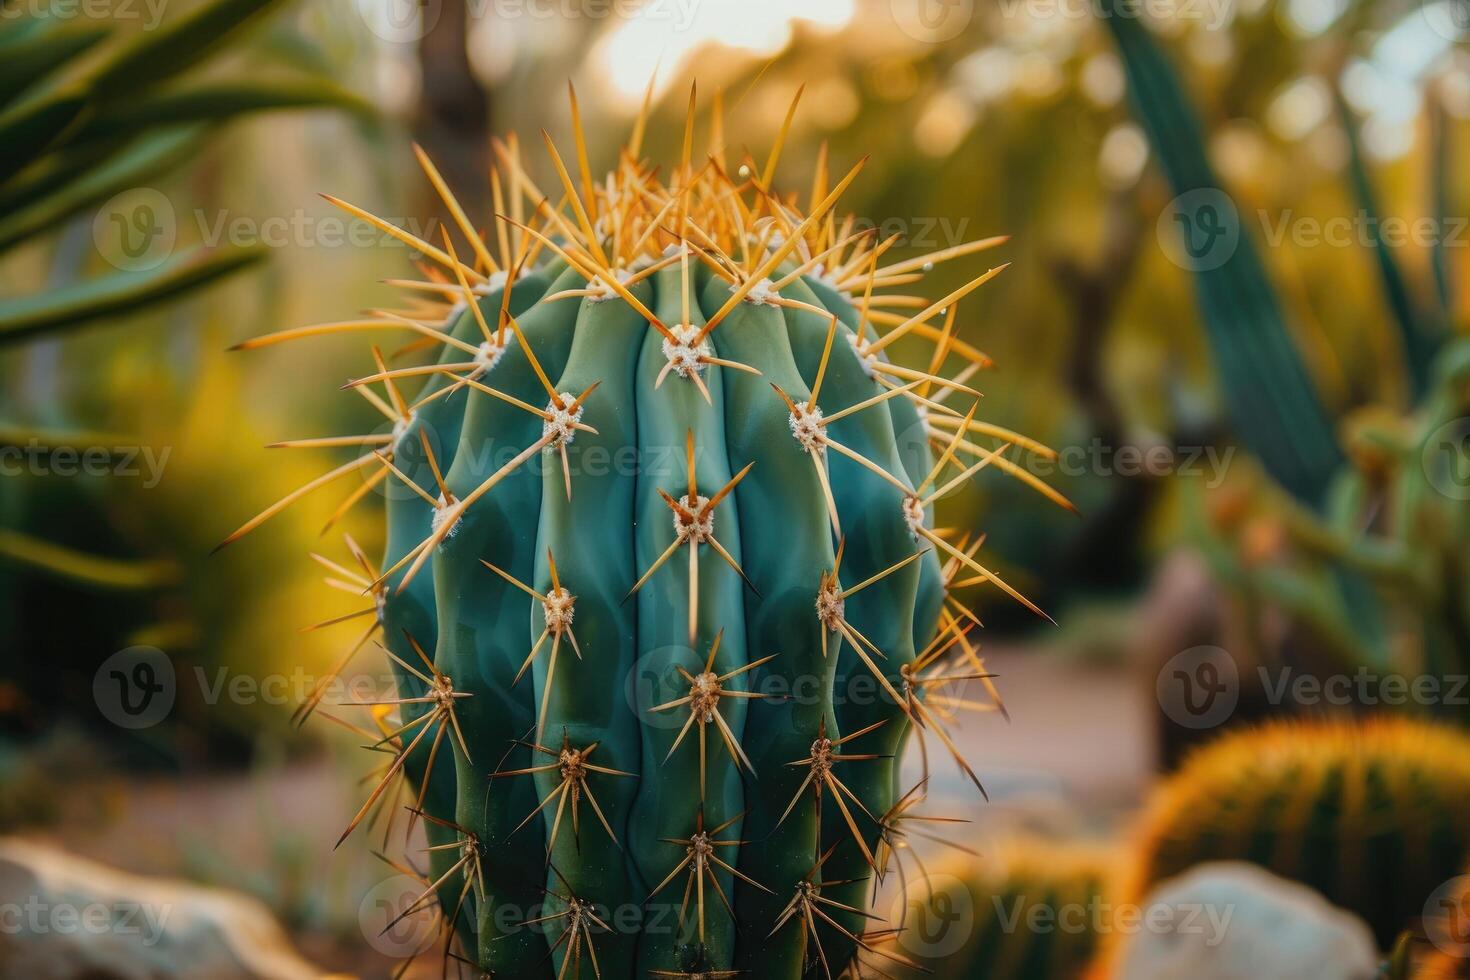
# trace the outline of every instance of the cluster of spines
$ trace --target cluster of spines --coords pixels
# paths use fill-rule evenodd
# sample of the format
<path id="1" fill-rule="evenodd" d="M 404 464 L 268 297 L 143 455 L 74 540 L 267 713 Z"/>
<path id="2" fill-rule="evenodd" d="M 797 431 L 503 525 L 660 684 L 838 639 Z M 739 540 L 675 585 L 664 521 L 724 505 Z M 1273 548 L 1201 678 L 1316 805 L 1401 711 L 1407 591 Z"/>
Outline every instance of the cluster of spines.
<path id="1" fill-rule="evenodd" d="M 937 531 L 926 522 L 934 501 L 989 466 L 1004 471 L 1064 505 L 1065 500 L 1006 455 L 1009 450 L 1049 454 L 1045 447 L 946 404 L 957 395 L 979 399 L 969 382 L 990 360 L 956 336 L 957 303 L 1004 268 L 990 269 L 937 301 L 884 291 L 918 282 L 936 263 L 981 251 L 1004 240 L 984 238 L 920 258 L 879 265 L 899 236 L 880 241 L 832 210 L 863 164 L 832 183 L 822 151 L 806 211 L 770 190 L 795 103 L 764 166 L 747 157 L 732 176 L 725 161 L 721 99 L 715 101 L 710 151 L 701 165 L 693 160 L 693 91 L 681 162 L 667 185 L 639 158 L 647 104 L 616 169 L 601 183 L 591 177 L 574 93 L 578 176 L 572 175 L 548 135 L 545 142 L 563 192 L 555 203 L 530 179 L 514 137 L 494 146 L 500 165 L 490 175 L 496 212 L 492 237 L 475 228 L 425 154 L 416 154 L 474 258 L 464 264 L 446 227 L 437 246 L 336 198 L 330 201 L 418 251 L 423 279 L 394 281 L 411 295 L 406 309 L 373 311 L 368 317 L 283 331 L 240 346 L 253 347 L 324 334 L 394 329 L 416 335 L 396 356 L 439 348 L 435 362 L 398 369 L 374 346 L 375 371 L 347 384 L 386 418 L 388 433 L 279 443 L 293 447 L 367 446 L 367 452 L 297 490 L 243 525 L 232 541 L 307 494 L 356 472 L 364 478 L 333 513 L 328 527 L 380 485 L 395 479 L 430 508 L 429 533 L 376 574 L 349 540 L 360 574 L 323 559 L 334 585 L 372 597 L 373 626 L 333 669 L 335 676 L 388 618 L 384 612 L 460 527 L 471 506 L 539 454 L 559 454 L 568 501 L 573 489 L 566 448 L 580 432 L 599 433 L 583 419 L 596 379 L 574 392 L 557 390 L 519 324 L 515 289 L 544 260 L 568 286 L 540 296 L 540 302 L 621 300 L 657 333 L 665 363 L 653 383 L 686 380 L 711 405 L 706 373 L 718 369 L 760 376 L 758 368 L 714 353 L 708 338 L 743 303 L 804 311 L 829 321 L 810 393 L 796 394 L 767 379 L 787 410 L 791 436 L 812 461 L 836 544 L 836 559 L 813 585 L 823 657 L 845 645 L 891 698 L 895 714 L 829 739 L 824 718 L 807 757 L 787 762 L 807 771 L 776 825 L 809 793 L 820 822 L 824 798 L 841 818 L 841 838 L 816 854 L 793 894 L 778 896 L 774 933 L 792 927 L 805 936 L 809 960 L 831 975 L 824 935 L 883 957 L 877 933 L 853 928 L 867 913 L 822 891 L 856 894 L 883 875 L 927 791 L 927 734 L 934 734 L 978 787 L 979 781 L 945 728 L 961 709 L 999 709 L 997 694 L 969 633 L 980 621 L 950 590 L 991 583 L 1035 610 L 1035 606 L 976 559 L 981 537 Z M 431 851 L 456 856 L 426 886 L 424 900 L 454 878 L 463 879 L 454 908 L 444 912 L 447 952 L 467 896 L 484 897 L 486 845 L 463 825 L 430 812 L 429 795 L 441 746 L 470 760 L 455 709 L 465 698 L 406 628 L 378 642 L 413 650 L 424 667 L 389 652 L 407 689 L 375 703 L 371 746 L 393 755 L 347 833 L 402 791 L 389 792 L 415 766 L 409 811 L 430 823 Z M 576 828 L 584 799 L 611 840 L 617 840 L 588 779 L 634 774 L 588 761 L 598 745 L 547 736 L 546 715 L 563 638 L 582 657 L 571 624 L 577 597 L 557 580 L 555 555 L 547 549 L 551 587 L 542 593 L 483 556 L 480 562 L 539 605 L 545 627 L 516 673 L 517 681 L 551 640 L 534 725 L 516 745 L 545 762 L 496 770 L 496 777 L 536 775 L 550 786 L 519 826 L 547 810 L 548 864 L 565 815 Z M 703 830 L 707 728 L 714 727 L 736 767 L 756 769 L 719 711 L 724 699 L 760 699 L 737 681 L 777 655 L 717 671 L 718 632 L 700 674 L 679 670 L 689 693 L 651 709 L 689 712 L 668 756 L 695 730 L 699 741 L 701 802 L 692 836 L 666 839 L 686 854 L 659 889 L 687 870 L 683 921 L 694 889 L 699 938 L 703 942 L 706 880 L 732 915 L 736 914 L 711 869 L 719 866 L 766 893 L 765 886 L 720 861 L 717 848 L 747 842 L 717 837 L 739 818 Z M 452 493 L 420 416 L 430 405 L 472 392 L 489 396 L 538 421 L 542 435 L 466 493 Z M 835 452 L 898 490 L 904 519 L 918 550 L 851 586 L 840 581 L 846 543 L 827 462 Z M 844 615 L 845 601 L 932 552 L 944 558 L 938 625 L 915 623 L 916 657 L 891 679 L 879 665 L 886 653 Z M 674 523 L 674 540 L 632 583 L 631 596 L 682 547 L 688 547 L 688 639 L 693 647 L 698 625 L 700 553 L 709 548 L 753 587 L 717 531 L 718 507 L 754 463 L 706 494 L 697 483 L 693 429 L 686 431 L 687 494 L 660 493 Z M 895 719 L 919 734 L 926 777 L 876 817 L 834 771 L 834 765 L 891 757 L 847 748 Z M 889 401 L 909 404 L 933 453 L 932 466 L 902 474 L 832 437 L 832 423 Z M 826 413 L 819 402 L 840 319 L 822 305 L 790 296 L 799 279 L 836 294 L 856 311 L 856 324 L 843 335 L 878 394 Z M 561 974 L 594 960 L 594 929 L 607 927 L 553 865 L 562 905 Z M 545 393 L 544 408 L 487 383 L 512 348 L 526 359 Z M 844 838 L 854 842 L 870 875 L 825 881 L 820 872 Z M 678 274 L 679 318 L 661 319 L 645 301 L 644 283 Z M 694 264 L 728 293 L 702 324 L 691 316 Z M 924 370 L 891 363 L 887 348 L 904 336 L 928 340 L 934 349 Z M 972 701 L 951 687 L 981 680 L 992 701 Z M 417 402 L 404 398 L 400 384 L 414 378 L 429 380 Z M 469 311 L 479 339 L 457 337 L 454 327 Z M 502 295 L 493 324 L 479 300 L 498 291 Z M 407 473 L 423 464 L 433 477 L 428 491 Z M 302 718 L 320 703 L 324 682 L 303 707 Z M 954 358 L 964 365 L 953 378 L 942 373 Z M 396 705 L 402 717 L 389 721 L 383 709 Z"/>

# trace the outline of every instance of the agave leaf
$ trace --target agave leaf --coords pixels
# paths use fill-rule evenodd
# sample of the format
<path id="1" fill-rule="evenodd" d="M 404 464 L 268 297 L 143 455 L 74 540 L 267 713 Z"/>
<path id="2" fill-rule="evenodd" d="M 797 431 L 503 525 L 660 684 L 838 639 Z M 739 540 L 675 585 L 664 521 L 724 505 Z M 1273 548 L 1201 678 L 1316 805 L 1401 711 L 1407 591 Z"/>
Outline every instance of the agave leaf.
<path id="1" fill-rule="evenodd" d="M 374 113 L 372 105 L 351 92 L 325 80 L 306 80 L 217 83 L 195 86 L 186 90 L 165 92 L 106 107 L 75 135 L 74 140 L 78 144 L 135 133 L 148 126 L 203 122 L 219 123 L 247 113 L 290 108 L 335 107 L 366 115 Z"/>
<path id="2" fill-rule="evenodd" d="M 89 554 L 32 537 L 13 530 L 0 528 L 0 559 L 19 562 L 74 582 L 95 587 L 122 590 L 149 590 L 176 582 L 182 573 L 174 562 L 162 560 L 123 560 Z"/>
<path id="3" fill-rule="evenodd" d="M 1430 189 L 1432 197 L 1432 211 L 1435 216 L 1437 233 L 1434 237 L 1431 261 L 1437 299 L 1444 322 L 1448 325 L 1453 315 L 1454 298 L 1445 241 L 1449 233 L 1448 217 L 1450 213 L 1450 124 L 1443 102 L 1439 97 L 1431 96 L 1428 105 L 1431 123 L 1431 162 Z"/>
<path id="4" fill-rule="evenodd" d="M 136 435 L 98 430 L 56 429 L 28 426 L 0 421 L 0 446 L 33 446 L 45 449 L 61 447 L 98 447 L 110 453 L 119 447 L 140 446 L 141 438 Z"/>
<path id="5" fill-rule="evenodd" d="M 1418 402 L 1430 384 L 1433 360 L 1443 335 L 1438 322 L 1415 299 L 1392 248 L 1375 233 L 1369 246 L 1374 256 L 1383 290 L 1397 328 L 1410 381 L 1413 401 Z M 1359 207 L 1371 229 L 1379 229 L 1377 202 L 1353 117 L 1340 91 L 1334 89 L 1336 112 L 1349 149 L 1349 175 Z"/>
<path id="6" fill-rule="evenodd" d="M 100 100 L 115 101 L 132 96 L 141 89 L 169 78 L 193 66 L 220 48 L 239 30 L 281 6 L 283 0 L 216 0 L 192 11 L 135 40 L 112 57 L 93 77 L 94 90 Z"/>
<path id="7" fill-rule="evenodd" d="M 98 104 L 119 103 L 136 97 L 138 92 L 193 66 L 216 51 L 241 29 L 279 6 L 283 0 L 215 0 L 155 30 L 138 36 L 85 75 L 67 85 L 18 102 L 0 114 L 0 181 L 5 181 L 63 141 L 68 131 L 74 132 Z"/>
<path id="8" fill-rule="evenodd" d="M 1219 208 L 1220 232 L 1237 236 L 1237 245 L 1220 264 L 1195 269 L 1196 292 L 1221 387 L 1236 435 L 1260 458 L 1268 473 L 1292 495 L 1318 508 L 1342 459 L 1331 419 L 1317 395 L 1302 359 L 1287 330 L 1280 300 L 1235 208 Z M 1129 80 L 1131 99 L 1175 194 L 1211 191 L 1228 201 L 1207 160 L 1201 128 L 1184 96 L 1183 83 L 1138 18 L 1117 9 L 1122 0 L 1105 0 L 1103 19 L 1114 36 Z"/>
<path id="9" fill-rule="evenodd" d="M 105 28 L 83 28 L 50 32 L 12 43 L 0 45 L 0 106 L 11 103 L 27 89 L 57 70 L 108 36 L 111 32 Z"/>
<path id="10" fill-rule="evenodd" d="M 119 139 L 111 141 L 99 141 L 80 147 L 65 146 L 36 161 L 10 180 L 0 184 L 0 222 L 84 177 L 133 140 Z"/>
<path id="11" fill-rule="evenodd" d="M 65 131 L 77 124 L 89 107 L 89 101 L 84 90 L 74 85 L 14 103 L 0 114 L 0 183 L 7 180 L 53 147 Z"/>
<path id="12" fill-rule="evenodd" d="M 31 236 L 52 229 L 67 217 L 103 201 L 121 190 L 137 186 L 189 158 L 202 142 L 206 127 L 189 125 L 136 140 L 119 153 L 97 166 L 79 173 L 48 195 L 25 203 L 21 210 L 0 217 L 0 253 Z"/>
<path id="13" fill-rule="evenodd" d="M 265 257 L 264 246 L 247 248 L 199 246 L 183 254 L 170 258 L 157 268 L 141 272 L 122 271 L 59 289 L 48 290 L 29 296 L 0 300 L 0 345 L 17 342 L 40 334 L 59 331 L 108 317 L 121 316 L 203 287 Z"/>
<path id="14" fill-rule="evenodd" d="M 10 46 L 28 41 L 38 36 L 48 29 L 53 22 L 48 18 L 30 15 L 0 18 L 0 54 Z"/>

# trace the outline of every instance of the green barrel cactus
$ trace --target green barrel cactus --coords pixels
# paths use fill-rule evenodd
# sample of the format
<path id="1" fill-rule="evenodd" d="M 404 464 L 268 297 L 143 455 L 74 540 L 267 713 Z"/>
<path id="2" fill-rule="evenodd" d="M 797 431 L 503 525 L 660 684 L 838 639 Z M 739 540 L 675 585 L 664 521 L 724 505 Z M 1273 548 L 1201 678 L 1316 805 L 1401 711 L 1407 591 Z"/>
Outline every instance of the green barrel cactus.
<path id="1" fill-rule="evenodd" d="M 942 980 L 984 977 L 988 980 L 1072 980 L 1086 975 L 1100 944 L 1116 857 L 1108 848 L 1083 843 L 1017 838 L 998 847 L 987 847 L 985 856 L 956 854 L 924 869 L 923 876 L 906 890 L 904 914 L 896 920 L 898 949 L 923 967 L 891 971 L 906 980 L 928 976 Z"/>
<path id="2" fill-rule="evenodd" d="M 1390 948 L 1396 936 L 1419 919 L 1431 894 L 1470 859 L 1470 740 L 1459 730 L 1405 718 L 1385 718 L 1362 721 L 1274 724 L 1217 741 L 1196 752 L 1174 776 L 1157 790 L 1141 820 L 1137 858 L 1124 889 L 1129 901 L 1141 902 L 1153 885 L 1207 861 L 1245 860 L 1316 889 L 1334 904 L 1360 915 L 1370 925 L 1382 950 Z"/>
<path id="3" fill-rule="evenodd" d="M 380 632 L 400 682 L 371 740 L 391 761 L 348 831 L 396 798 L 430 840 L 428 883 L 446 917 L 445 950 L 501 977 L 760 976 L 836 975 L 859 947 L 875 948 L 865 904 L 900 787 L 898 762 L 908 734 L 960 756 L 948 731 L 957 712 L 994 690 L 968 635 L 975 619 L 948 590 L 988 584 L 1021 597 L 978 559 L 978 537 L 934 530 L 933 502 L 985 468 L 1006 472 L 1055 497 L 1012 458 L 1046 448 L 977 418 L 978 393 L 967 383 L 988 360 L 956 334 L 957 303 L 1000 271 L 992 268 L 932 302 L 904 291 L 939 263 L 1000 244 L 995 237 L 896 262 L 885 254 L 896 245 L 833 215 L 862 163 L 833 183 L 819 160 L 808 208 L 771 190 L 781 142 L 766 162 L 726 163 L 718 101 L 707 156 L 692 156 L 692 112 L 681 162 L 664 177 L 640 156 L 643 120 L 610 174 L 593 180 L 579 128 L 573 173 L 546 137 L 557 184 L 538 188 L 514 138 L 497 146 L 492 229 L 482 236 L 420 153 L 456 229 L 425 241 L 345 203 L 347 211 L 410 244 L 424 259 L 407 308 L 270 335 L 244 347 L 336 332 L 407 333 L 406 367 L 373 348 L 374 369 L 349 384 L 385 417 L 377 434 L 290 444 L 365 447 L 355 458 L 249 521 L 240 535 L 310 490 L 358 475 L 339 512 L 377 491 L 387 498 L 386 554 L 379 569 L 337 567 L 336 582 L 372 597 L 359 614 Z M 896 342 L 924 353 L 918 368 L 889 358 Z"/>

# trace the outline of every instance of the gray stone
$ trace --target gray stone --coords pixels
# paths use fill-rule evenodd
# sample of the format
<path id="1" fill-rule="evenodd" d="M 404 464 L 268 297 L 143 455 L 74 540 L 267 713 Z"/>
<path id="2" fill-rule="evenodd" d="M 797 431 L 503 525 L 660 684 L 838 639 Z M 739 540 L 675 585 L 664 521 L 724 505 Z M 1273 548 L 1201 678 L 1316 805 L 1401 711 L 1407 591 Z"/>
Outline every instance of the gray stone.
<path id="1" fill-rule="evenodd" d="M 0 838 L 0 980 L 321 980 L 322 972 L 301 959 L 264 905 L 249 897 L 177 881 L 148 878 L 120 872 L 34 841 Z"/>
<path id="2" fill-rule="evenodd" d="M 1278 878 L 1259 866 L 1239 861 L 1203 864 L 1182 875 L 1160 883 L 1146 901 L 1136 933 L 1126 939 L 1117 979 L 1129 980 L 1373 980 L 1380 960 L 1370 930 L 1361 919 L 1328 903 L 1319 893 L 1305 886 Z"/>

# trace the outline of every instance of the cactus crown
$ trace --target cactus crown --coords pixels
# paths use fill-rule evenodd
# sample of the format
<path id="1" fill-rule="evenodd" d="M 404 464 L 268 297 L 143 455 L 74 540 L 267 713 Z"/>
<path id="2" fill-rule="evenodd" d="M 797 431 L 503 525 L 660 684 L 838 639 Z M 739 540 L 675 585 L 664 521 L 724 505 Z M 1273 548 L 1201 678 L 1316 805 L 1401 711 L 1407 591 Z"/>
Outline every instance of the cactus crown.
<path id="1" fill-rule="evenodd" d="M 1470 832 L 1463 815 L 1470 811 L 1470 739 L 1453 729 L 1402 717 L 1384 717 L 1363 721 L 1279 722 L 1211 743 L 1190 757 L 1177 775 L 1158 790 L 1141 822 L 1138 859 L 1128 890 L 1133 899 L 1142 900 L 1152 885 L 1208 860 L 1247 860 L 1315 888 L 1335 904 L 1358 913 L 1371 925 L 1383 949 L 1421 913 L 1429 896 L 1470 858 Z"/>
<path id="2" fill-rule="evenodd" d="M 348 831 L 403 793 L 432 845 L 424 902 L 437 890 L 450 943 L 482 968 L 518 978 L 610 971 L 611 975 L 796 977 L 809 967 L 832 975 L 858 950 L 882 957 L 864 908 L 928 782 L 900 792 L 897 760 L 908 733 L 938 741 L 979 786 L 948 730 L 960 710 L 999 705 L 969 631 L 978 621 L 951 591 L 989 583 L 1031 605 L 979 560 L 980 538 L 933 529 L 932 503 L 988 467 L 1059 498 L 1009 457 L 1046 448 L 978 418 L 978 394 L 968 383 L 990 361 L 957 335 L 958 302 L 1001 271 L 991 268 L 935 301 L 910 294 L 934 264 L 997 246 L 999 237 L 960 244 L 924 258 L 888 259 L 898 236 L 883 240 L 832 210 L 863 165 L 831 181 L 823 151 L 806 206 L 772 189 L 785 129 L 766 163 L 727 161 L 718 99 L 707 154 L 694 156 L 693 97 L 680 160 L 667 176 L 641 158 L 642 118 L 611 174 L 594 181 L 579 129 L 571 168 L 546 137 L 556 185 L 535 184 L 514 138 L 496 145 L 493 232 L 482 237 L 421 151 L 418 157 L 466 243 L 422 240 L 346 203 L 336 204 L 414 247 L 425 258 L 407 309 L 269 335 L 246 347 L 332 332 L 404 329 L 435 360 L 393 369 L 374 347 L 375 370 L 351 384 L 387 421 L 362 454 L 301 492 L 356 473 L 362 479 L 337 514 L 380 486 L 387 497 L 388 537 L 380 573 L 352 546 L 360 571 L 333 577 L 383 598 L 374 618 L 398 675 L 395 719 L 378 718 L 373 741 L 394 754 Z M 919 368 L 888 358 L 897 342 L 928 348 Z M 299 496 L 294 494 L 245 525 L 242 534 Z"/>

